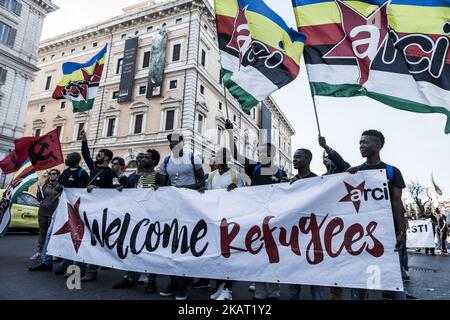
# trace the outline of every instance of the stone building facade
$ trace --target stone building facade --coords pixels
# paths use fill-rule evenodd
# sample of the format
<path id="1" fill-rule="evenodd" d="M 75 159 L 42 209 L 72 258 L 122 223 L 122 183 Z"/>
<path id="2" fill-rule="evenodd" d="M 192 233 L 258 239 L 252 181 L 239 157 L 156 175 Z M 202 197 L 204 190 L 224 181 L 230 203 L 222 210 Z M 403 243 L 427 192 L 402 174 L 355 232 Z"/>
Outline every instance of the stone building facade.
<path id="1" fill-rule="evenodd" d="M 24 133 L 23 125 L 32 83 L 35 75 L 39 70 L 37 66 L 38 52 L 43 23 L 46 15 L 59 8 L 49 0 L 0 0 L 0 160 L 14 148 L 14 139 L 22 137 Z M 4 184 L 5 176 L 0 172 L 0 187 Z"/>

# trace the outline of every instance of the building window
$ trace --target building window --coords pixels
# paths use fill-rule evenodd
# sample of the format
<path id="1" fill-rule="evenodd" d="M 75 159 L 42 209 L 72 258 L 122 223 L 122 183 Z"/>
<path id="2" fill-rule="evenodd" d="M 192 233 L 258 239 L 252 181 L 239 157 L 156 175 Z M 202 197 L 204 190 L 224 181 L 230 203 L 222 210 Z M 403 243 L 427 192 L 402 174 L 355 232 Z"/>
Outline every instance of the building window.
<path id="1" fill-rule="evenodd" d="M 223 106 L 222 102 L 219 102 L 219 107 L 218 107 L 221 112 L 223 108 Z"/>
<path id="2" fill-rule="evenodd" d="M 147 32 L 150 32 L 153 28 L 153 26 L 149 26 L 148 28 L 147 26 Z"/>
<path id="3" fill-rule="evenodd" d="M 62 127 L 61 124 L 60 126 L 56 126 L 57 132 L 58 132 L 58 136 L 61 140 Z"/>
<path id="4" fill-rule="evenodd" d="M 35 129 L 34 132 L 34 137 L 39 137 L 41 134 L 41 129 L 39 128 L 37 129 Z"/>
<path id="5" fill-rule="evenodd" d="M 71 48 L 71 53 L 73 53 L 77 50 L 74 48 L 72 50 Z"/>
<path id="6" fill-rule="evenodd" d="M 202 135 L 203 135 L 204 129 L 205 118 L 203 114 L 199 113 L 197 115 L 197 132 Z"/>
<path id="7" fill-rule="evenodd" d="M 121 37 L 122 40 L 126 38 L 127 35 L 126 34 L 122 34 Z"/>
<path id="8" fill-rule="evenodd" d="M 175 20 L 175 24 L 177 25 L 181 24 L 182 20 L 182 18 L 178 18 Z"/>
<path id="9" fill-rule="evenodd" d="M 138 29 L 137 32 L 136 30 L 134 34 L 136 35 L 140 34 L 139 33 Z"/>
<path id="10" fill-rule="evenodd" d="M 169 83 L 169 89 L 176 89 L 178 86 L 178 80 L 171 80 Z"/>
<path id="11" fill-rule="evenodd" d="M 2 85 L 6 83 L 7 71 L 8 70 L 2 67 L 0 67 L 0 85 Z"/>
<path id="12" fill-rule="evenodd" d="M 146 94 L 147 86 L 140 86 L 139 89 L 139 95 L 143 95 Z"/>
<path id="13" fill-rule="evenodd" d="M 107 121 L 107 130 L 106 135 L 107 137 L 111 137 L 114 136 L 115 132 L 116 118 L 109 118 Z"/>
<path id="14" fill-rule="evenodd" d="M 4 23 L 0 20 L 0 42 L 8 46 L 13 47 L 15 41 L 17 30 Z"/>
<path id="15" fill-rule="evenodd" d="M 166 27 L 166 25 L 168 24 L 164 23 L 162 24 L 162 28 Z"/>
<path id="16" fill-rule="evenodd" d="M 150 51 L 146 51 L 148 52 L 144 52 L 143 63 L 142 68 L 147 68 L 149 67 L 150 55 Z"/>
<path id="17" fill-rule="evenodd" d="M 116 74 L 120 74 L 122 70 L 123 60 L 123 58 L 119 58 L 117 61 L 116 72 Z"/>
<path id="18" fill-rule="evenodd" d="M 112 99 L 114 100 L 118 99 L 119 95 L 119 91 L 114 91 L 112 95 Z"/>
<path id="19" fill-rule="evenodd" d="M 98 42 L 94 42 L 92 45 L 93 48 L 94 46 L 94 48 L 98 46 Z"/>
<path id="20" fill-rule="evenodd" d="M 52 55 L 51 58 L 52 61 L 55 57 L 55 55 Z"/>
<path id="21" fill-rule="evenodd" d="M 61 54 L 62 58 L 65 54 L 65 52 L 62 52 Z"/>
<path id="22" fill-rule="evenodd" d="M 246 157 L 249 158 L 251 157 L 250 150 L 250 146 L 248 141 L 246 141 L 245 144 L 244 149 Z"/>
<path id="23" fill-rule="evenodd" d="M 45 90 L 49 90 L 51 85 L 52 76 L 47 76 L 45 88 Z"/>
<path id="24" fill-rule="evenodd" d="M 174 44 L 173 47 L 172 58 L 172 62 L 180 61 L 181 55 L 181 45 L 179 42 L 178 44 Z"/>
<path id="25" fill-rule="evenodd" d="M 16 0 L 0 0 L 0 5 L 2 6 L 9 11 L 19 16 L 20 16 L 22 8 L 22 4 L 20 3 Z"/>
<path id="26" fill-rule="evenodd" d="M 62 101 L 60 104 L 60 110 L 64 110 L 66 106 L 66 101 Z"/>
<path id="27" fill-rule="evenodd" d="M 252 116 L 253 120 L 256 120 L 256 108 L 252 108 Z"/>
<path id="28" fill-rule="evenodd" d="M 82 49 L 83 51 L 86 50 L 86 46 L 83 46 Z"/>
<path id="29" fill-rule="evenodd" d="M 205 94 L 205 87 L 202 85 L 200 85 L 200 94 L 203 95 Z"/>
<path id="30" fill-rule="evenodd" d="M 133 132 L 134 134 L 138 134 L 142 133 L 143 125 L 143 119 L 144 115 L 142 114 L 136 114 L 134 117 L 134 128 Z"/>
<path id="31" fill-rule="evenodd" d="M 167 111 L 166 112 L 165 123 L 165 127 L 164 127 L 166 131 L 173 130 L 174 128 L 174 122 L 175 114 L 175 110 L 169 110 Z"/>
<path id="32" fill-rule="evenodd" d="M 203 48 L 201 51 L 201 65 L 204 67 L 206 67 L 206 52 Z"/>
<path id="33" fill-rule="evenodd" d="M 233 120 L 236 124 L 237 120 L 237 116 L 235 115 L 233 115 Z"/>
<path id="34" fill-rule="evenodd" d="M 222 146 L 223 138 L 224 129 L 220 127 L 218 127 L 217 134 L 217 144 L 220 146 Z"/>
<path id="35" fill-rule="evenodd" d="M 81 140 L 81 134 L 84 130 L 85 126 L 85 123 L 78 123 L 76 127 L 76 140 Z"/>
<path id="36" fill-rule="evenodd" d="M 208 30 L 208 28 L 206 24 L 203 25 L 203 26 L 205 30 Z"/>
<path id="37" fill-rule="evenodd" d="M 45 107 L 45 105 L 41 105 L 39 109 L 40 114 L 41 113 L 45 112 L 46 105 Z"/>

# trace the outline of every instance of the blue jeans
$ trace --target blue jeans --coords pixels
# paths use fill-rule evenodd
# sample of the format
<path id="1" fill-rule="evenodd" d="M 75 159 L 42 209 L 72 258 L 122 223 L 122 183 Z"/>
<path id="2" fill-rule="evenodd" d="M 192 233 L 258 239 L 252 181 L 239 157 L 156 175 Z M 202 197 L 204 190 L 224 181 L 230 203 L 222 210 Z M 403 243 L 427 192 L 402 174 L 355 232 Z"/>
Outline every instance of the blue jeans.
<path id="1" fill-rule="evenodd" d="M 41 260 L 42 263 L 47 265 L 51 265 L 52 264 L 53 256 L 47 254 L 47 249 L 51 236 L 54 224 L 55 219 L 55 215 L 53 215 L 50 225 L 48 229 L 47 234 L 42 252 L 45 253 L 42 257 Z"/>
<path id="2" fill-rule="evenodd" d="M 310 285 L 310 289 L 312 300 L 325 300 L 324 291 L 324 287 L 320 286 L 316 286 Z M 290 296 L 289 300 L 300 300 L 302 285 L 293 284 L 289 284 L 289 288 Z"/>
<path id="3" fill-rule="evenodd" d="M 68 259 L 66 259 L 64 258 L 59 264 L 59 266 L 61 269 L 64 268 L 66 269 L 69 265 L 73 264 L 73 261 Z"/>

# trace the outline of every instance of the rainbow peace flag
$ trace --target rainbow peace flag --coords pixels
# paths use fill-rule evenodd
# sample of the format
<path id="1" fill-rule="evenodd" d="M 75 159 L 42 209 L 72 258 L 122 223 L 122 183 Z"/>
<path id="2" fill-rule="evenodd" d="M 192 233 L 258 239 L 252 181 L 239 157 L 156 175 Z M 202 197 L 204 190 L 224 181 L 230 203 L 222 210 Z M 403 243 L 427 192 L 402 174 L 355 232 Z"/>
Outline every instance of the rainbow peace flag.
<path id="1" fill-rule="evenodd" d="M 9 226 L 11 218 L 10 208 L 20 194 L 28 190 L 30 186 L 31 186 L 38 181 L 38 177 L 36 172 L 31 162 L 27 159 L 22 165 L 18 171 L 15 174 L 13 178 L 8 187 L 0 199 L 0 237 L 5 234 Z"/>
<path id="2" fill-rule="evenodd" d="M 92 109 L 95 97 L 97 93 L 103 71 L 107 49 L 107 43 L 104 48 L 87 62 L 83 64 L 71 62 L 67 62 L 62 65 L 64 78 L 60 81 L 53 94 L 53 99 L 65 99 L 73 102 L 73 112 L 83 112 Z"/>
<path id="3" fill-rule="evenodd" d="M 244 112 L 249 114 L 252 108 L 275 91 L 288 84 L 297 77 L 300 67 L 300 60 L 303 50 L 305 39 L 304 35 L 288 27 L 286 23 L 261 0 L 215 0 L 215 9 L 222 69 L 221 76 L 224 84 L 228 90 L 240 103 Z"/>
<path id="4" fill-rule="evenodd" d="M 292 0 L 298 27 L 307 37 L 304 55 L 311 86 L 314 95 L 342 97 L 367 96 L 398 109 L 422 113 L 439 113 L 447 116 L 445 132 L 450 134 L 450 0 L 368 0 L 352 1 L 330 0 Z"/>

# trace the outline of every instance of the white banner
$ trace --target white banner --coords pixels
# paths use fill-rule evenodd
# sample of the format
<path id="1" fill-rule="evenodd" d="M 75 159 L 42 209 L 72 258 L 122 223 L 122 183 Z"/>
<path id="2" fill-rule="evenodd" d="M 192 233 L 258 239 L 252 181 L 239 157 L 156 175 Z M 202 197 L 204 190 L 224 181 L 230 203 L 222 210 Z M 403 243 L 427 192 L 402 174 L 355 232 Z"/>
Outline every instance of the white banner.
<path id="1" fill-rule="evenodd" d="M 407 248 L 435 248 L 435 240 L 434 242 L 435 237 L 433 233 L 432 224 L 431 219 L 425 220 L 409 220 L 409 228 L 407 232 Z"/>
<path id="2" fill-rule="evenodd" d="M 398 253 L 394 251 L 395 237 L 391 207 L 384 170 L 373 170 L 351 175 L 347 173 L 301 180 L 291 185 L 287 183 L 274 185 L 242 188 L 233 191 L 215 190 L 201 194 L 196 191 L 169 187 L 155 191 L 147 189 L 129 189 L 122 192 L 96 189 L 90 194 L 81 189 L 67 189 L 62 193 L 48 250 L 51 255 L 124 270 L 204 278 L 362 288 L 390 290 L 403 290 Z"/>

